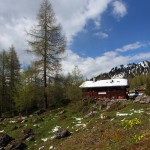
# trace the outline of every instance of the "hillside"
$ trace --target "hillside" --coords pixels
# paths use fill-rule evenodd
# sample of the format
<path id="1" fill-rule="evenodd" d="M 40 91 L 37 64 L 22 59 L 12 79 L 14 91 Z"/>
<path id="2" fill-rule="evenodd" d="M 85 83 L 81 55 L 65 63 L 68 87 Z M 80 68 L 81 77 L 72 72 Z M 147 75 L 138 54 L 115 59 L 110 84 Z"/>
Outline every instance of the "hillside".
<path id="1" fill-rule="evenodd" d="M 134 77 L 138 75 L 147 75 L 150 71 L 150 61 L 145 61 L 141 62 L 136 64 L 137 63 L 135 63 L 124 65 L 117 66 L 111 69 L 108 73 L 104 73 L 97 76 L 96 79 L 106 79 L 119 77 L 120 78 L 125 78 Z"/>
<path id="2" fill-rule="evenodd" d="M 136 149 L 137 150 L 146 150 L 150 148 L 150 122 L 149 118 L 150 114 L 150 104 L 142 104 L 132 101 L 127 101 L 114 103 L 111 107 L 107 108 L 99 109 L 98 104 L 92 104 L 85 102 L 81 102 L 73 103 L 69 104 L 68 106 L 51 111 L 41 112 L 37 112 L 29 116 L 9 118 L 0 118 L 0 148 L 4 140 L 4 135 L 8 140 L 5 139 L 6 142 L 5 147 L 6 150 L 11 150 L 16 149 L 17 145 L 19 149 L 40 150 L 77 150 L 77 149 L 84 150 L 93 150 L 97 149 L 106 150 L 112 149 L 115 150 L 119 149 L 126 150 Z M 61 130 L 67 131 L 66 137 L 62 138 L 56 137 Z M 9 142 L 8 136 L 11 137 Z"/>

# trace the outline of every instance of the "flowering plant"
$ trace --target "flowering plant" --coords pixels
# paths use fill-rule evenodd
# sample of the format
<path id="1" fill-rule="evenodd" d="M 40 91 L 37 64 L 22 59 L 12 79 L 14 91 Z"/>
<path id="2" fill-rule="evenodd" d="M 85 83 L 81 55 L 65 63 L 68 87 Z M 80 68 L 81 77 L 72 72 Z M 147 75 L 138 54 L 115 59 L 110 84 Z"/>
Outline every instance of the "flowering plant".
<path id="1" fill-rule="evenodd" d="M 136 125 L 140 125 L 142 123 L 139 119 L 135 118 L 131 120 L 124 120 L 123 125 L 125 129 L 130 129 L 134 126 Z"/>

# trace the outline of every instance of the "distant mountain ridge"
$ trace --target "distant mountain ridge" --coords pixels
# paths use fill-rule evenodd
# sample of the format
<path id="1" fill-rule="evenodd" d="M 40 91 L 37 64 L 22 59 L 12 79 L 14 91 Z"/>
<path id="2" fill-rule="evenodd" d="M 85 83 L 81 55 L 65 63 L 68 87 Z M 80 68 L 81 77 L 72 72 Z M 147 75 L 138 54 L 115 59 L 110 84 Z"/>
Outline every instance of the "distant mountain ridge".
<path id="1" fill-rule="evenodd" d="M 113 68 L 107 73 L 103 73 L 99 75 L 96 77 L 94 77 L 98 80 L 99 79 L 103 79 L 118 78 L 124 78 L 133 77 L 139 75 L 145 75 L 149 73 L 150 73 L 150 61 L 145 60 L 145 61 L 135 64 L 137 63 L 134 63 L 125 65 L 121 65 Z"/>

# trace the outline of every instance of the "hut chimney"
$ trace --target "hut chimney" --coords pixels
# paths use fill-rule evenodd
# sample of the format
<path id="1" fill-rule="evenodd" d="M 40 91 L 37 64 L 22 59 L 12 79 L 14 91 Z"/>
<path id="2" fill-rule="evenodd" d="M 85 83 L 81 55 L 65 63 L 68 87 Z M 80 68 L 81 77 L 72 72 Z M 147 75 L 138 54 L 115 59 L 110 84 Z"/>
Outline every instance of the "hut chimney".
<path id="1" fill-rule="evenodd" d="M 94 78 L 93 76 L 93 82 L 97 81 L 96 80 L 95 76 Z"/>

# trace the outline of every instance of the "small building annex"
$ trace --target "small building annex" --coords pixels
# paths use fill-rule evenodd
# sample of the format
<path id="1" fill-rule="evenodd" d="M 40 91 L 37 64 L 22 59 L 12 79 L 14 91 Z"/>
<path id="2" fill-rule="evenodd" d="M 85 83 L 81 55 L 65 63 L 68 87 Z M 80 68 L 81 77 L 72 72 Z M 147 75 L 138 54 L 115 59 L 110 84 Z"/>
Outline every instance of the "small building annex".
<path id="1" fill-rule="evenodd" d="M 103 80 L 91 81 L 87 81 L 83 82 L 80 86 L 81 89 L 82 87 L 83 97 L 86 99 L 92 98 L 97 99 L 103 100 L 104 99 L 116 99 L 120 100 L 127 99 L 128 96 L 127 95 L 128 82 L 127 79 L 109 79 L 107 80 Z"/>

